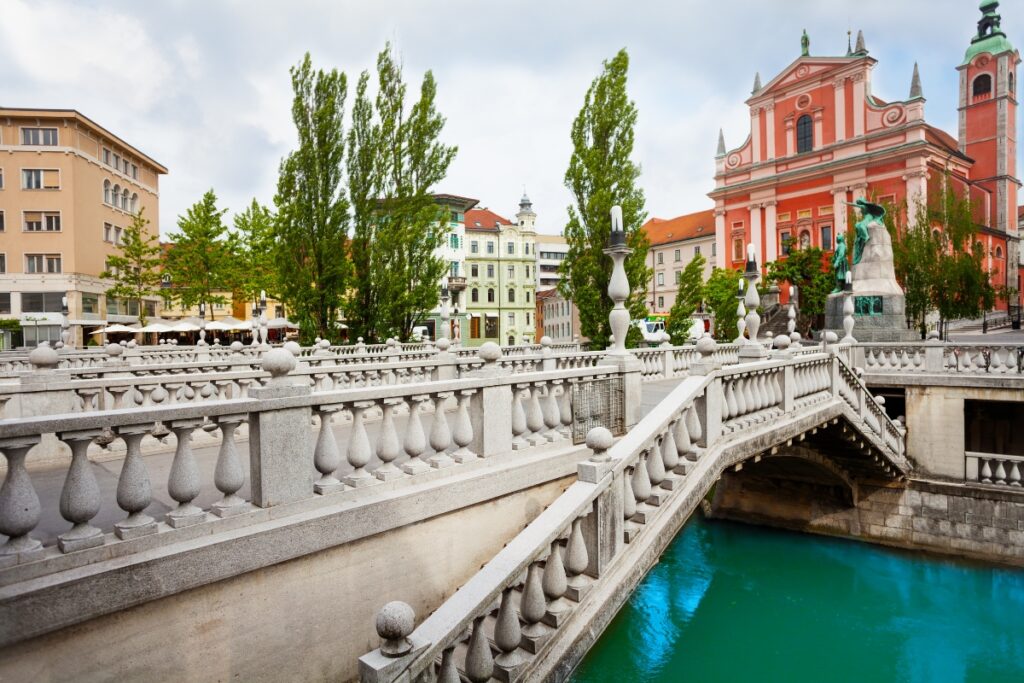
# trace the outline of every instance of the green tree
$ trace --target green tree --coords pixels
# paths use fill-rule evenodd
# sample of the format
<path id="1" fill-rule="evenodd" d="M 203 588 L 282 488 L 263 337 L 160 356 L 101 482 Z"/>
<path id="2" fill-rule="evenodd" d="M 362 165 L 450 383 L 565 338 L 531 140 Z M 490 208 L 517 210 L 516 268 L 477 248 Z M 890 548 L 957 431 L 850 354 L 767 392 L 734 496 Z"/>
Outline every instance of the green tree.
<path id="1" fill-rule="evenodd" d="M 824 251 L 817 247 L 791 248 L 787 257 L 767 264 L 768 272 L 765 280 L 766 284 L 776 284 L 782 286 L 795 286 L 798 290 L 798 311 L 797 328 L 805 337 L 809 337 L 812 329 L 818 319 L 824 314 L 828 295 L 835 287 L 835 271 Z"/>
<path id="2" fill-rule="evenodd" d="M 298 133 L 299 147 L 283 159 L 280 165 L 277 192 L 274 199 L 278 214 L 274 224 L 275 253 L 278 269 L 279 295 L 300 324 L 302 339 L 307 342 L 317 336 L 334 340 L 338 338 L 337 320 L 348 285 L 349 262 L 347 257 L 348 205 L 343 184 L 345 135 L 343 125 L 347 83 L 345 74 L 336 70 L 314 70 L 308 52 L 301 63 L 290 70 L 293 92 L 292 117 Z"/>
<path id="3" fill-rule="evenodd" d="M 737 297 L 739 280 L 741 276 L 740 272 L 727 268 L 723 269 L 715 267 L 704 288 L 704 300 L 714 317 L 714 336 L 718 341 L 725 342 L 733 340 L 738 333 L 737 324 L 738 320 L 737 311 L 738 301 Z"/>
<path id="4" fill-rule="evenodd" d="M 185 308 L 205 303 L 212 320 L 213 313 L 211 304 L 224 304 L 230 302 L 225 294 L 234 290 L 237 279 L 237 242 L 224 226 L 223 217 L 227 211 L 216 208 L 217 198 L 212 189 L 205 193 L 202 199 L 187 210 L 186 214 L 178 218 L 178 233 L 170 236 L 173 245 L 167 256 L 165 270 L 171 277 L 174 298 Z"/>
<path id="5" fill-rule="evenodd" d="M 374 275 L 371 279 L 378 311 L 377 333 L 408 340 L 414 326 L 422 322 L 438 302 L 438 288 L 448 266 L 436 253 L 449 231 L 448 215 L 435 201 L 430 191 L 444 178 L 458 149 L 439 142 L 445 121 L 435 107 L 436 83 L 430 70 L 424 75 L 419 98 L 407 113 L 405 104 L 406 88 L 400 67 L 389 43 L 378 56 L 378 91 L 376 102 L 378 121 L 374 137 L 380 182 L 379 200 L 374 217 L 376 222 L 374 254 L 370 261 Z"/>
<path id="6" fill-rule="evenodd" d="M 235 292 L 243 301 L 258 301 L 261 292 L 267 292 L 272 298 L 276 298 L 278 289 L 276 279 L 274 231 L 274 216 L 269 209 L 253 199 L 250 205 L 234 217 L 235 235 L 237 239 L 238 251 L 236 255 L 238 262 Z"/>
<path id="7" fill-rule="evenodd" d="M 704 295 L 703 273 L 706 261 L 702 255 L 697 254 L 687 265 L 680 274 L 675 301 L 670 311 L 667 326 L 667 330 L 671 337 L 672 344 L 681 345 L 689 339 L 689 332 L 693 325 L 692 316 L 702 302 Z"/>
<path id="8" fill-rule="evenodd" d="M 136 214 L 131 223 L 122 232 L 117 254 L 106 259 L 106 267 L 99 277 L 112 280 L 115 284 L 106 291 L 106 296 L 136 302 L 138 307 L 140 325 L 146 326 L 145 298 L 161 294 L 161 267 L 163 259 L 157 236 L 147 231 L 146 227 L 150 222 L 144 215 L 144 208 Z"/>
<path id="9" fill-rule="evenodd" d="M 924 339 L 927 331 L 925 318 L 933 309 L 933 288 L 937 277 L 941 240 L 931 231 L 929 213 L 926 203 L 919 203 L 913 209 L 916 220 L 909 224 L 903 219 L 908 209 L 905 202 L 900 206 L 886 206 L 886 226 L 890 234 L 893 248 L 895 274 L 904 291 L 906 315 Z"/>
<path id="10" fill-rule="evenodd" d="M 564 181 L 575 202 L 568 207 L 569 220 L 564 232 L 569 247 L 567 257 L 561 264 L 560 294 L 575 303 L 579 310 L 582 334 L 590 338 L 593 349 L 607 347 L 610 336 L 608 315 L 614 304 L 607 293 L 613 262 L 603 251 L 607 244 L 611 228 L 610 209 L 617 204 L 622 207 L 626 243 L 634 250 L 625 262 L 625 269 L 632 291 L 625 305 L 634 320 L 646 317 L 645 295 L 651 272 L 645 265 L 649 242 L 641 227 L 646 217 L 643 190 L 636 186 L 641 170 L 632 160 L 637 109 L 627 94 L 628 55 L 624 48 L 603 65 L 603 71 L 591 84 L 585 96 L 583 106 L 573 123 L 571 134 L 573 150 Z M 633 333 L 626 343 L 631 344 L 636 337 Z"/>

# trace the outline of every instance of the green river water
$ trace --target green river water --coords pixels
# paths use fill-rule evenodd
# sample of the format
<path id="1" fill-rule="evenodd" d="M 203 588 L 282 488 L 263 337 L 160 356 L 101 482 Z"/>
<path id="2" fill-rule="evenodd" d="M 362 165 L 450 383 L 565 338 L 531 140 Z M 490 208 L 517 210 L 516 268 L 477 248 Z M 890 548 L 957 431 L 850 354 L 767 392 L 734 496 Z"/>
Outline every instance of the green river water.
<path id="1" fill-rule="evenodd" d="M 1024 682 L 1024 572 L 964 563 L 857 542 L 704 519 L 696 514 L 645 578 L 574 673 L 574 683 L 637 682 L 834 682 L 981 683 Z"/>

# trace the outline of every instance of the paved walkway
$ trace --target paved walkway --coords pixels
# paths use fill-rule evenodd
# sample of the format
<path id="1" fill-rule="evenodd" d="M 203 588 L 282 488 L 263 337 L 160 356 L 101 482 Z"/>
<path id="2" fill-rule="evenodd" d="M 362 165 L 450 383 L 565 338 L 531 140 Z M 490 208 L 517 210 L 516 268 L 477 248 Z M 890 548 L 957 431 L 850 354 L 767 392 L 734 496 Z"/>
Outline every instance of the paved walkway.
<path id="1" fill-rule="evenodd" d="M 56 542 L 56 536 L 69 529 L 69 523 L 60 516 L 59 501 L 67 469 L 62 467 L 31 471 L 31 478 L 42 504 L 41 521 L 32 535 L 48 544 Z M 123 462 L 122 456 L 91 463 L 100 489 L 101 509 L 91 523 L 107 532 L 112 531 L 114 523 L 124 518 L 126 514 L 117 506 L 116 493 L 118 480 Z M 167 449 L 143 455 L 150 477 L 153 500 L 146 513 L 158 520 L 177 505 L 167 492 L 167 484 L 174 455 L 174 435 L 167 437 Z M 201 492 L 193 503 L 207 509 L 222 496 L 214 484 L 214 472 L 219 449 L 219 445 L 195 446 L 194 451 L 200 474 Z M 642 408 L 645 415 L 681 381 L 674 379 L 643 384 Z M 350 429 L 350 423 L 335 424 L 333 429 L 342 457 L 342 464 L 336 475 L 340 478 L 353 470 L 344 458 Z M 248 473 L 248 442 L 244 439 L 237 439 L 237 448 L 244 470 Z M 366 424 L 371 447 L 375 446 L 380 425 L 379 419 Z M 397 416 L 394 422 L 401 438 L 404 434 L 407 416 Z M 433 415 L 422 415 L 424 430 L 428 436 Z M 239 493 L 245 500 L 250 498 L 248 475 L 246 481 Z M 374 456 L 367 467 L 371 470 L 380 465 L 381 461 Z M 404 453 L 394 462 L 399 465 L 409 459 Z M 454 411 L 447 414 L 450 427 L 454 427 Z M 434 454 L 428 444 L 424 458 Z"/>

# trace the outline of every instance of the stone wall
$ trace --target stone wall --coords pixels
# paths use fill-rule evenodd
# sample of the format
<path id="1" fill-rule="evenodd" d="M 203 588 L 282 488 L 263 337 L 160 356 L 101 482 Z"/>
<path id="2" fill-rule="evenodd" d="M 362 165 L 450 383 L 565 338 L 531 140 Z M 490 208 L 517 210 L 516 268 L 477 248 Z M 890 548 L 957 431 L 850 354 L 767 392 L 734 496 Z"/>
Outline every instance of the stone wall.
<path id="1" fill-rule="evenodd" d="M 981 486 L 943 483 L 912 479 L 905 488 L 860 486 L 854 494 L 853 506 L 832 488 L 816 483 L 762 478 L 743 472 L 725 474 L 717 485 L 711 507 L 712 516 L 830 535 L 844 536 L 904 548 L 924 550 L 1024 567 L 1024 492 Z"/>
<path id="2" fill-rule="evenodd" d="M 575 480 L 574 475 L 477 505 L 124 610 L 0 649 L 0 681 L 268 681 L 348 681 L 357 678 L 357 658 L 379 645 L 373 624 L 377 609 L 390 600 L 406 601 L 422 619 L 434 610 Z"/>

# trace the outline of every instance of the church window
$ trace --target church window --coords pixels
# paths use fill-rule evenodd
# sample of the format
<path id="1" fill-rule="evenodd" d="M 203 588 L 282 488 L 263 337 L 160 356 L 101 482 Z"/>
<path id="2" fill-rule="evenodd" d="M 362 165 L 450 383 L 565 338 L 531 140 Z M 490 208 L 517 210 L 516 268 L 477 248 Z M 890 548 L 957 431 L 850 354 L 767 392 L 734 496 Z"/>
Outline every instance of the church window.
<path id="1" fill-rule="evenodd" d="M 798 119 L 796 128 L 797 142 L 797 153 L 803 153 L 808 152 L 813 150 L 813 121 L 810 115 L 805 114 Z"/>
<path id="2" fill-rule="evenodd" d="M 783 255 L 789 255 L 792 243 L 791 233 L 788 231 L 781 231 L 779 236 L 780 244 L 780 250 Z"/>
<path id="3" fill-rule="evenodd" d="M 997 259 L 1001 259 L 1003 255 L 1001 247 L 997 246 L 995 249 L 995 256 Z"/>
<path id="4" fill-rule="evenodd" d="M 992 80 L 990 74 L 982 74 L 973 81 L 972 90 L 972 96 L 976 98 L 981 96 L 990 95 L 992 88 Z"/>
<path id="5" fill-rule="evenodd" d="M 1011 94 L 1015 94 L 1015 77 L 1012 72 L 1008 74 L 1008 89 Z"/>
<path id="6" fill-rule="evenodd" d="M 743 250 L 743 237 L 737 237 L 733 239 L 733 246 L 732 251 L 733 261 L 742 261 L 744 257 Z"/>
<path id="7" fill-rule="evenodd" d="M 821 227 L 821 248 L 826 251 L 830 251 L 833 249 L 832 240 L 832 226 L 826 225 Z"/>

